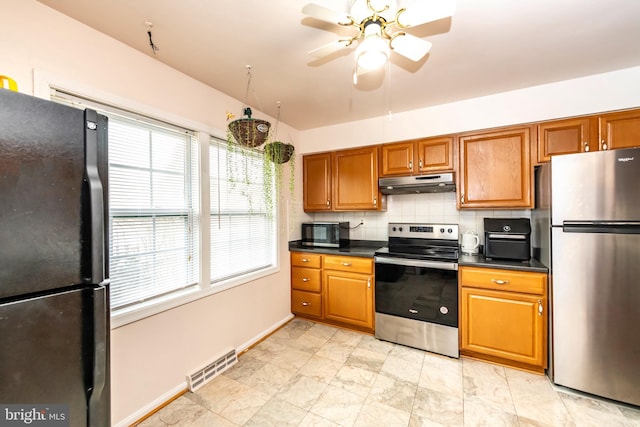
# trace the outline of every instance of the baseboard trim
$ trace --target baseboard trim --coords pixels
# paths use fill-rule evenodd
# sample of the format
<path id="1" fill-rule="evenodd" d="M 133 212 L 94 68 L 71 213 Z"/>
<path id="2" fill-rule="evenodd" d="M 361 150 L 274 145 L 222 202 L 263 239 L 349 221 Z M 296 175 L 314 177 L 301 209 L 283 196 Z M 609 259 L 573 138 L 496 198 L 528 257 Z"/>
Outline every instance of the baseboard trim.
<path id="1" fill-rule="evenodd" d="M 181 396 L 188 391 L 187 382 L 183 381 L 168 391 L 114 425 L 114 427 L 128 427 L 137 425 L 148 418 L 173 401 Z M 240 356 L 254 346 L 279 329 L 295 317 L 291 313 L 273 325 L 237 347 L 238 356 Z"/>

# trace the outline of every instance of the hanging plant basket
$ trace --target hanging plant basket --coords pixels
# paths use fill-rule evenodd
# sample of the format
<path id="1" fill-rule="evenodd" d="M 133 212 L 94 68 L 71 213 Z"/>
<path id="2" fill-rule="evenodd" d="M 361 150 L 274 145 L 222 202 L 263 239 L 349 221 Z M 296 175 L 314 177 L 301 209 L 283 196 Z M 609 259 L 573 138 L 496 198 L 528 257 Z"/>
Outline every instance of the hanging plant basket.
<path id="1" fill-rule="evenodd" d="M 249 118 L 240 118 L 229 123 L 228 128 L 236 142 L 241 145 L 254 148 L 263 145 L 268 137 L 271 124 L 265 120 Z"/>
<path id="2" fill-rule="evenodd" d="M 264 146 L 264 150 L 266 155 L 268 159 L 277 164 L 283 164 L 288 162 L 291 158 L 294 152 L 294 146 L 290 144 L 286 144 L 279 141 L 275 141 Z"/>

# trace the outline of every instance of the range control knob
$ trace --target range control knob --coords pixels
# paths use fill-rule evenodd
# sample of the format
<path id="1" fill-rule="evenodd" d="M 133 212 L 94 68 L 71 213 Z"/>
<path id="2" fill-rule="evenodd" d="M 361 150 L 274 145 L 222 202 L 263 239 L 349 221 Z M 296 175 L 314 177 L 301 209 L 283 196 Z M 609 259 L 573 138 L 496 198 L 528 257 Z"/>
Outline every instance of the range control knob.
<path id="1" fill-rule="evenodd" d="M 450 235 L 453 231 L 452 228 L 450 228 L 447 230 Z"/>
<path id="2" fill-rule="evenodd" d="M 445 231 L 444 227 L 443 229 L 442 227 L 440 230 L 441 233 L 444 233 Z"/>
<path id="3" fill-rule="evenodd" d="M 392 227 L 392 231 L 396 232 L 394 231 L 396 231 L 396 227 L 394 227 L 396 226 Z"/>
<path id="4" fill-rule="evenodd" d="M 403 227 L 399 227 L 399 231 L 402 232 L 403 231 Z"/>

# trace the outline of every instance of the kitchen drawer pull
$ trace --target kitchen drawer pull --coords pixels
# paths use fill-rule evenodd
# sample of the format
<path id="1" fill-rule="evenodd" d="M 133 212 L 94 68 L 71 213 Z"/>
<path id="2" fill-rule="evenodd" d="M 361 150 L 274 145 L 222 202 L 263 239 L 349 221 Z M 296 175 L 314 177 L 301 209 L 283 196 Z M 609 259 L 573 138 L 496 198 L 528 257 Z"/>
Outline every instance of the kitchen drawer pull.
<path id="1" fill-rule="evenodd" d="M 491 283 L 492 282 L 499 285 L 509 284 L 509 280 L 491 279 Z"/>
<path id="2" fill-rule="evenodd" d="M 409 309 L 409 311 L 408 309 L 409 313 L 414 314 L 418 314 L 418 311 L 414 309 Z"/>
<path id="3" fill-rule="evenodd" d="M 305 282 L 309 282 L 310 280 L 311 279 L 304 277 L 306 278 L 302 278 L 302 281 Z"/>
<path id="4" fill-rule="evenodd" d="M 346 267 L 348 267 L 352 266 L 352 263 L 344 262 L 341 264 Z"/>
<path id="5" fill-rule="evenodd" d="M 309 306 L 312 304 L 308 302 L 302 302 L 301 305 L 305 307 Z"/>
<path id="6" fill-rule="evenodd" d="M 306 258 L 302 258 L 301 261 L 302 262 L 307 263 L 305 262 L 310 262 L 310 260 Z"/>

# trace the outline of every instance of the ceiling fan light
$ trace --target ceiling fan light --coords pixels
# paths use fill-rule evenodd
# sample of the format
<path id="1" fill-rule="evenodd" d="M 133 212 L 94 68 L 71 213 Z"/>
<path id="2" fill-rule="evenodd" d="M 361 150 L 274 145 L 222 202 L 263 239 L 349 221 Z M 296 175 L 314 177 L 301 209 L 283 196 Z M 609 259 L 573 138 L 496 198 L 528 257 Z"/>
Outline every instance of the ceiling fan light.
<path id="1" fill-rule="evenodd" d="M 371 35 L 366 37 L 360 44 L 356 50 L 355 55 L 358 67 L 367 70 L 372 70 L 382 67 L 387 62 L 389 55 L 389 47 L 387 42 L 378 35 Z"/>

